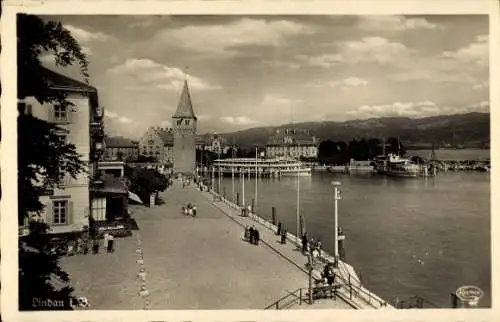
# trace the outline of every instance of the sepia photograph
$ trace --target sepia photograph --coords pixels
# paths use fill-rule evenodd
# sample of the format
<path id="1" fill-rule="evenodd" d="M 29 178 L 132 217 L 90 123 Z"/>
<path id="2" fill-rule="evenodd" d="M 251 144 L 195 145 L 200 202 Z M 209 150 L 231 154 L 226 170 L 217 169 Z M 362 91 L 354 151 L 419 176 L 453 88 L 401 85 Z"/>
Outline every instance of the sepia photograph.
<path id="1" fill-rule="evenodd" d="M 112 310 L 337 310 L 492 309 L 492 254 L 490 128 L 490 18 L 488 14 L 311 14 L 178 14 L 138 15 L 16 13 L 17 97 L 18 311 Z"/>

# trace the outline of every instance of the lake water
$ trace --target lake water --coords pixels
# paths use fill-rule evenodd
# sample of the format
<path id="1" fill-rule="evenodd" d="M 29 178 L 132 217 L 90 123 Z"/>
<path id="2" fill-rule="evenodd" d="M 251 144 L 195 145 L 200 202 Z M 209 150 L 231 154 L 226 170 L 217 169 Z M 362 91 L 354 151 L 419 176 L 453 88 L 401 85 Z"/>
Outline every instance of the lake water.
<path id="1" fill-rule="evenodd" d="M 435 178 L 393 178 L 375 175 L 347 175 L 324 173 L 301 178 L 300 210 L 304 217 L 308 233 L 321 239 L 324 249 L 333 254 L 333 189 L 330 181 L 337 180 L 341 182 L 342 198 L 339 202 L 339 221 L 346 233 L 346 261 L 355 267 L 366 287 L 386 300 L 405 300 L 417 294 L 442 307 L 450 307 L 450 294 L 463 285 L 477 285 L 486 293 L 479 306 L 491 306 L 490 188 L 490 177 L 488 173 L 460 173 L 440 173 Z M 257 210 L 262 217 L 271 218 L 272 205 L 276 207 L 279 220 L 287 223 L 288 231 L 296 234 L 297 178 L 287 177 L 279 179 L 258 179 Z M 255 196 L 255 179 L 245 181 L 245 195 L 247 203 Z M 233 190 L 232 178 L 223 178 L 223 186 L 229 199 Z M 242 192 L 241 182 L 237 176 L 234 181 L 234 192 Z"/>

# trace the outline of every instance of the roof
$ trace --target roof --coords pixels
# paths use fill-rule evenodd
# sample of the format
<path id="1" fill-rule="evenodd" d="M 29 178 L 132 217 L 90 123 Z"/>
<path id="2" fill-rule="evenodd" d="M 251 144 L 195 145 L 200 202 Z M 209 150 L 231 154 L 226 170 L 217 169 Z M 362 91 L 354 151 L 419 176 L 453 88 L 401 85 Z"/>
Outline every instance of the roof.
<path id="1" fill-rule="evenodd" d="M 49 86 L 55 89 L 68 90 L 78 91 L 93 92 L 97 92 L 96 88 L 90 85 L 61 74 L 44 67 L 42 67 L 42 73 L 45 78 L 49 84 Z"/>
<path id="2" fill-rule="evenodd" d="M 117 148 L 124 147 L 122 148 L 131 147 L 136 147 L 138 146 L 137 142 L 135 142 L 129 139 L 122 137 L 118 136 L 120 137 L 105 137 L 105 143 L 106 147 L 113 148 Z"/>
<path id="3" fill-rule="evenodd" d="M 177 108 L 176 112 L 174 113 L 173 118 L 192 118 L 196 120 L 197 118 L 195 115 L 193 108 L 188 85 L 187 80 L 185 80 L 184 85 L 179 102 Z"/>

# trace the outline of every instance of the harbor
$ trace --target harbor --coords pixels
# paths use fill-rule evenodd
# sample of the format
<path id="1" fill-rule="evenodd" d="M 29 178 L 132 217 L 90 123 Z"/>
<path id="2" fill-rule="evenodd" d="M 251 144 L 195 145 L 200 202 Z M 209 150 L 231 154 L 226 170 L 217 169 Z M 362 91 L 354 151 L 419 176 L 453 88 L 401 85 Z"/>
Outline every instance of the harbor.
<path id="1" fill-rule="evenodd" d="M 342 199 L 339 203 L 339 223 L 346 232 L 345 246 L 347 262 L 355 268 L 367 288 L 389 302 L 404 301 L 418 295 L 440 307 L 450 307 L 450 294 L 463 284 L 477 285 L 486 292 L 480 306 L 491 306 L 491 286 L 489 262 L 490 243 L 489 234 L 482 233 L 489 231 L 489 173 L 448 172 L 440 174 L 436 177 L 400 180 L 390 177 L 368 174 L 349 175 L 329 173 L 314 174 L 310 177 L 300 177 L 299 212 L 303 216 L 306 230 L 310 235 L 321 239 L 327 252 L 333 253 L 333 196 L 331 180 L 341 181 Z M 256 190 L 255 178 L 245 179 L 244 185 L 241 178 L 236 176 L 234 181 L 226 177 L 221 178 L 221 193 L 234 202 L 245 200 L 254 206 L 258 215 L 266 220 L 272 220 L 274 207 L 280 221 L 295 232 L 297 207 L 297 178 L 266 179 L 258 177 Z M 215 191 L 219 181 L 215 180 Z"/>

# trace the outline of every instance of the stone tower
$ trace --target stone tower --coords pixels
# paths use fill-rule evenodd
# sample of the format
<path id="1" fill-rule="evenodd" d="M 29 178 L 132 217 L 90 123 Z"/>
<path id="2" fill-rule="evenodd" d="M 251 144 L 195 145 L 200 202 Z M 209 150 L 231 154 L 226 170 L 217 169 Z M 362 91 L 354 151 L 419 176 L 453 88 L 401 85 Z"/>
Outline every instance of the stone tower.
<path id="1" fill-rule="evenodd" d="M 196 171 L 196 164 L 195 141 L 197 126 L 197 118 L 194 113 L 190 96 L 188 84 L 186 79 L 176 111 L 172 117 L 172 123 L 174 131 L 173 158 L 173 167 L 174 174 L 194 175 Z"/>

